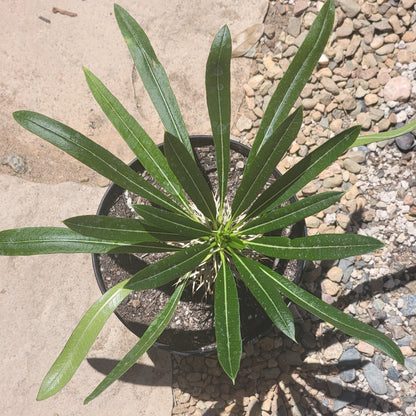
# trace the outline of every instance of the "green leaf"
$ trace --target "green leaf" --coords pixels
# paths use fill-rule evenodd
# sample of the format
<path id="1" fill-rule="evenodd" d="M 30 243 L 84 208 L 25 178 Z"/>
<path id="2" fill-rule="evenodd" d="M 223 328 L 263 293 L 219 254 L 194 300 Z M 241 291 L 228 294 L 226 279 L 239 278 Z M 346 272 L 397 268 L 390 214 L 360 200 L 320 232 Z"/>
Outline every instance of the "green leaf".
<path id="1" fill-rule="evenodd" d="M 68 383 L 79 366 L 104 325 L 112 313 L 126 296 L 133 290 L 141 290 L 155 288 L 176 279 L 194 269 L 206 258 L 210 250 L 209 245 L 195 245 L 163 259 L 144 268 L 130 278 L 123 281 L 109 290 L 96 302 L 90 308 L 78 324 L 61 353 L 47 374 L 41 386 L 37 400 L 43 400 L 57 393 Z"/>
<path id="2" fill-rule="evenodd" d="M 332 205 L 341 198 L 344 192 L 325 192 L 320 194 L 314 195 L 274 210 L 247 224 L 238 232 L 241 234 L 263 234 L 286 227 L 321 211 Z"/>
<path id="3" fill-rule="evenodd" d="M 75 231 L 83 235 L 107 240 L 111 238 L 116 241 L 127 243 L 156 242 L 159 241 L 180 241 L 187 240 L 188 238 L 173 232 L 161 232 L 153 229 L 139 220 L 131 218 L 123 218 L 108 216 L 90 215 L 69 218 L 63 222 L 65 225 Z"/>
<path id="4" fill-rule="evenodd" d="M 189 219 L 189 218 L 150 206 L 144 205 L 132 205 L 133 209 L 149 224 L 159 228 L 167 232 L 171 232 L 190 239 L 198 238 L 204 236 L 211 236 L 211 231 L 199 222 Z"/>
<path id="5" fill-rule="evenodd" d="M 212 44 L 206 67 L 206 97 L 214 143 L 216 154 L 216 158 L 219 186 L 220 210 L 221 213 L 226 191 L 229 167 L 230 139 L 231 102 L 230 95 L 230 64 L 232 48 L 231 47 L 231 38 L 229 30 L 227 26 L 223 26 L 217 34 Z"/>
<path id="6" fill-rule="evenodd" d="M 145 269 L 141 270 L 130 278 L 125 287 L 136 291 L 141 290 L 150 289 L 164 285 L 192 270 L 196 268 L 210 257 L 211 246 L 207 244 L 198 244 L 187 248 L 186 248 L 163 259 L 156 263 L 146 267 Z"/>
<path id="7" fill-rule="evenodd" d="M 227 265 L 223 254 L 221 257 L 221 266 L 218 272 L 215 283 L 214 313 L 215 317 L 215 333 L 217 348 L 218 359 L 226 374 L 231 378 L 234 384 L 239 369 L 242 351 L 242 343 L 240 331 L 240 322 L 238 294 L 233 274 Z"/>
<path id="8" fill-rule="evenodd" d="M 261 147 L 257 154 L 250 152 L 245 169 L 243 174 L 243 178 L 234 198 L 232 206 L 233 217 L 235 218 L 240 214 L 251 204 L 261 191 L 280 160 L 290 145 L 296 137 L 302 123 L 302 105 L 274 130 L 268 141 Z"/>
<path id="9" fill-rule="evenodd" d="M 120 6 L 115 3 L 114 8 L 115 14 L 120 30 L 126 42 L 136 67 L 140 75 L 144 85 L 154 105 L 166 130 L 174 136 L 179 138 L 193 159 L 193 154 L 192 149 L 187 131 L 174 94 L 171 88 L 168 78 L 164 69 L 158 60 L 147 36 L 143 30 L 130 14 Z"/>
<path id="10" fill-rule="evenodd" d="M 44 400 L 60 391 L 70 380 L 82 361 L 107 320 L 122 301 L 132 290 L 124 288 L 126 280 L 115 286 L 108 291 L 97 301 L 88 310 L 77 326 L 60 354 L 45 377 L 41 385 L 37 398 L 37 400 Z"/>
<path id="11" fill-rule="evenodd" d="M 263 192 L 250 208 L 247 214 L 247 218 L 261 214 L 264 211 L 270 209 L 287 200 L 312 180 L 338 158 L 354 141 L 357 137 L 360 131 L 361 126 L 355 126 L 340 133 L 322 145 L 306 156 L 283 175 L 276 180 L 270 187 Z"/>
<path id="12" fill-rule="evenodd" d="M 125 244 L 113 240 L 103 239 L 98 239 L 91 237 L 86 237 L 66 228 L 60 227 L 27 227 L 17 229 L 5 230 L 0 232 L 0 255 L 14 256 L 62 253 L 107 253 L 113 250 L 124 249 Z"/>
<path id="13" fill-rule="evenodd" d="M 181 187 L 175 176 L 169 167 L 166 159 L 158 147 L 134 118 L 127 111 L 98 78 L 87 69 L 84 68 L 86 79 L 92 93 L 100 106 L 106 115 L 134 153 L 142 165 L 149 173 L 168 193 L 172 194 L 175 199 L 187 206 L 187 202 L 185 198 Z"/>
<path id="14" fill-rule="evenodd" d="M 345 314 L 339 310 L 319 299 L 287 279 L 266 267 L 250 259 L 244 258 L 240 260 L 248 265 L 257 275 L 261 275 L 275 283 L 277 289 L 285 296 L 309 312 L 321 319 L 329 323 L 346 334 L 364 341 L 372 345 L 403 365 L 404 359 L 401 351 L 397 345 L 389 338 L 374 328 L 359 321 Z"/>
<path id="15" fill-rule="evenodd" d="M 350 147 L 351 148 L 358 146 L 363 146 L 372 143 L 386 140 L 391 139 L 410 132 L 416 129 L 416 120 L 413 120 L 404 126 L 396 129 L 380 133 L 375 134 L 371 134 L 360 136 L 357 139 Z"/>
<path id="16" fill-rule="evenodd" d="M 186 284 L 187 278 L 189 278 L 189 273 L 186 279 L 183 280 L 172 295 L 162 311 L 151 324 L 136 344 L 123 358 L 85 400 L 84 404 L 88 403 L 98 396 L 114 382 L 117 380 L 130 369 L 151 346 L 152 346 L 171 320 Z"/>
<path id="17" fill-rule="evenodd" d="M 315 260 L 328 260 L 339 259 L 367 253 L 379 249 L 385 245 L 377 239 L 371 237 L 353 234 L 323 234 L 291 239 L 286 237 L 262 237 L 246 242 L 249 247 L 264 255 L 282 259 Z"/>
<path id="18" fill-rule="evenodd" d="M 255 140 L 253 144 L 252 152 L 256 154 L 261 147 L 269 138 L 276 127 L 286 118 L 298 97 L 306 84 L 323 52 L 333 27 L 335 11 L 334 0 L 327 0 L 323 6 L 318 15 L 315 19 L 306 37 L 278 85 L 265 112 Z"/>
<path id="19" fill-rule="evenodd" d="M 198 167 L 195 161 L 186 151 L 183 144 L 175 137 L 166 132 L 164 144 L 165 152 L 169 164 L 181 184 L 188 195 L 203 214 L 215 222 L 216 216 L 216 207 L 212 192 L 208 184 L 201 171 Z"/>
<path id="20" fill-rule="evenodd" d="M 184 248 L 180 247 L 171 245 L 163 243 L 157 242 L 145 242 L 141 243 L 123 246 L 118 247 L 114 249 L 109 250 L 106 254 L 119 254 L 126 253 L 124 254 L 133 253 L 152 253 L 171 252 L 180 251 Z"/>
<path id="21" fill-rule="evenodd" d="M 233 261 L 242 279 L 250 291 L 262 306 L 270 318 L 276 326 L 280 330 L 291 339 L 296 342 L 295 335 L 295 327 L 293 317 L 289 309 L 283 300 L 280 294 L 271 280 L 263 275 L 257 272 L 257 269 L 249 262 L 245 262 L 243 257 L 233 254 Z"/>
<path id="22" fill-rule="evenodd" d="M 183 213 L 182 209 L 160 191 L 151 185 L 138 174 L 110 152 L 73 129 L 61 123 L 43 115 L 37 113 L 26 111 L 18 111 L 13 114 L 16 121 L 26 129 L 59 148 L 105 177 L 109 179 L 123 188 L 128 190 L 172 211 Z"/>

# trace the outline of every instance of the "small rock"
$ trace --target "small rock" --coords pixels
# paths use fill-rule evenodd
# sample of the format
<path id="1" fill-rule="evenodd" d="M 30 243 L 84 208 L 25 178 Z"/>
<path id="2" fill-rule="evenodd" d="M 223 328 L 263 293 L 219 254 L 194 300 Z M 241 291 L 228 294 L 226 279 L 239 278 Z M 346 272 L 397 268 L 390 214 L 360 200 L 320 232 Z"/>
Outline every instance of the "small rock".
<path id="1" fill-rule="evenodd" d="M 411 150 L 416 145 L 416 141 L 415 136 L 411 133 L 407 133 L 403 135 L 395 138 L 395 141 L 397 146 L 400 150 L 405 152 Z"/>
<path id="2" fill-rule="evenodd" d="M 330 396 L 335 398 L 340 396 L 343 390 L 342 382 L 340 378 L 336 377 L 328 377 L 327 379 L 327 383 Z"/>
<path id="3" fill-rule="evenodd" d="M 387 131 L 389 128 L 391 124 L 390 120 L 386 118 L 384 119 L 383 119 L 378 123 L 378 127 L 380 132 Z"/>
<path id="4" fill-rule="evenodd" d="M 405 366 L 409 373 L 416 373 L 416 356 L 412 357 L 405 358 Z"/>
<path id="5" fill-rule="evenodd" d="M 357 105 L 355 99 L 351 96 L 348 95 L 343 101 L 342 104 L 343 108 L 347 111 L 351 111 L 355 109 Z"/>
<path id="6" fill-rule="evenodd" d="M 247 116 L 243 115 L 238 119 L 238 120 L 236 124 L 236 128 L 241 132 L 246 130 L 250 130 L 252 126 L 252 120 L 250 120 Z"/>
<path id="7" fill-rule="evenodd" d="M 373 346 L 363 341 L 358 341 L 360 342 L 356 345 L 356 349 L 360 352 L 370 357 L 371 357 L 375 354 L 374 353 L 375 350 Z"/>
<path id="8" fill-rule="evenodd" d="M 344 25 L 342 26 L 337 28 L 335 33 L 337 38 L 342 38 L 349 37 L 354 31 L 354 29 L 352 25 Z"/>
<path id="9" fill-rule="evenodd" d="M 18 174 L 22 174 L 26 172 L 26 168 L 27 169 L 25 160 L 20 156 L 18 155 L 9 155 L 3 160 L 2 164 L 5 165 L 9 166 L 14 172 Z"/>
<path id="10" fill-rule="evenodd" d="M 263 75 L 261 75 L 259 74 L 252 77 L 248 82 L 248 86 L 252 88 L 253 90 L 257 90 L 261 85 L 263 83 L 264 79 Z"/>
<path id="11" fill-rule="evenodd" d="M 327 277 L 332 281 L 337 282 L 341 282 L 343 274 L 343 273 L 342 269 L 336 266 L 335 266 L 330 269 L 329 269 L 327 273 Z"/>
<path id="12" fill-rule="evenodd" d="M 342 393 L 339 397 L 334 400 L 334 406 L 333 408 L 334 412 L 335 412 L 343 408 L 349 404 L 354 402 L 356 399 L 356 395 L 354 391 L 348 390 L 346 390 L 342 392 Z"/>
<path id="13" fill-rule="evenodd" d="M 387 101 L 407 101 L 411 94 L 412 86 L 410 81 L 407 77 L 399 76 L 394 78 L 387 82 L 387 83 L 384 87 L 384 99 L 387 103 Z"/>
<path id="14" fill-rule="evenodd" d="M 394 367 L 390 367 L 387 372 L 387 377 L 393 381 L 396 382 L 398 382 L 400 378 L 400 373 Z"/>
<path id="15" fill-rule="evenodd" d="M 414 56 L 413 52 L 410 51 L 405 49 L 401 49 L 397 54 L 397 58 L 400 63 L 405 64 L 409 64 L 414 61 Z"/>
<path id="16" fill-rule="evenodd" d="M 294 7 L 293 12 L 295 16 L 299 16 L 300 15 L 308 8 L 308 1 L 306 0 L 297 0 L 294 5 Z"/>
<path id="17" fill-rule="evenodd" d="M 336 295 L 338 293 L 339 289 L 339 285 L 336 283 L 328 279 L 324 279 L 321 283 L 321 287 L 324 292 L 332 296 Z"/>
<path id="18" fill-rule="evenodd" d="M 408 295 L 403 296 L 403 306 L 400 310 L 403 315 L 408 316 L 406 317 L 416 316 L 416 295 L 410 294 L 406 294 Z"/>
<path id="19" fill-rule="evenodd" d="M 364 98 L 365 103 L 367 106 L 371 106 L 372 105 L 377 104 L 378 100 L 378 98 L 377 94 L 371 93 L 369 94 L 367 94 Z"/>
<path id="20" fill-rule="evenodd" d="M 287 32 L 290 35 L 296 38 L 300 33 L 301 25 L 301 19 L 300 19 L 296 17 L 290 17 L 288 21 Z"/>
<path id="21" fill-rule="evenodd" d="M 343 0 L 340 4 L 341 7 L 347 17 L 353 18 L 359 14 L 361 10 L 360 6 L 357 1 L 351 0 Z"/>
<path id="22" fill-rule="evenodd" d="M 324 355 L 327 360 L 335 360 L 339 359 L 343 351 L 342 344 L 338 342 L 337 342 L 327 347 L 324 351 Z"/>
<path id="23" fill-rule="evenodd" d="M 346 230 L 348 226 L 350 223 L 350 217 L 347 215 L 342 213 L 338 213 L 336 217 L 337 222 L 342 229 Z M 342 275 L 341 273 L 341 277 L 342 279 Z M 340 270 L 342 271 L 341 268 Z"/>
<path id="24" fill-rule="evenodd" d="M 377 394 L 382 395 L 387 393 L 387 385 L 386 385 L 383 373 L 379 370 L 377 366 L 371 362 L 365 364 L 363 368 L 364 375 L 372 391 Z"/>
<path id="25" fill-rule="evenodd" d="M 350 158 L 346 158 L 343 162 L 344 166 L 345 169 L 352 173 L 359 173 L 361 170 L 361 166 L 356 162 Z"/>
<path id="26" fill-rule="evenodd" d="M 394 49 L 395 49 L 394 44 L 386 44 L 376 50 L 375 53 L 378 55 L 387 55 L 391 53 L 393 53 Z"/>
<path id="27" fill-rule="evenodd" d="M 314 98 L 307 98 L 303 100 L 303 105 L 305 110 L 312 110 L 317 104 L 318 103 L 316 99 Z"/>
<path id="28" fill-rule="evenodd" d="M 338 95 L 340 91 L 336 84 L 331 78 L 323 77 L 320 81 L 323 86 L 325 90 L 334 95 Z"/>
<path id="29" fill-rule="evenodd" d="M 371 125 L 371 118 L 369 114 L 367 113 L 359 113 L 357 116 L 357 123 L 361 125 L 363 130 L 367 130 L 370 129 Z"/>

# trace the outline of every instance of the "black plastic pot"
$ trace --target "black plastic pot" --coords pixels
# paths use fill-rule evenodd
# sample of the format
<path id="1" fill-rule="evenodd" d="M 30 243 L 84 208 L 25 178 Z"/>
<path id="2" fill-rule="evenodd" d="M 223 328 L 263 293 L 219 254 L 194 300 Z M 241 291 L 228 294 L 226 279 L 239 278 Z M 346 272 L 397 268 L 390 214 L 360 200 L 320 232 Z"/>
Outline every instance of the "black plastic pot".
<path id="1" fill-rule="evenodd" d="M 162 342 L 158 342 L 153 345 L 178 354 L 209 354 L 216 351 L 216 347 L 215 343 L 203 346 L 197 349 L 189 348 L 189 342 L 192 338 L 202 334 L 195 334 L 194 331 L 182 331 L 181 333 L 174 336 L 175 341 L 172 346 Z M 272 328 L 272 323 L 261 308 L 262 315 L 256 320 L 247 324 L 248 328 L 243 335 L 243 343 L 249 343 L 265 335 Z M 97 215 L 108 215 L 111 208 L 122 195 L 126 191 L 115 184 L 111 184 L 108 188 L 98 208 Z M 101 263 L 102 255 L 94 254 L 92 256 L 94 271 L 98 285 L 102 293 L 105 293 L 106 289 L 104 282 L 105 277 L 101 270 Z M 147 326 L 136 322 L 127 320 L 116 311 L 115 314 L 126 327 L 138 337 L 142 336 Z M 191 141 L 193 148 L 201 148 L 213 145 L 213 141 L 211 136 L 191 136 Z M 306 235 L 306 229 L 305 222 L 301 221 L 293 226 L 290 232 L 290 237 L 300 237 Z M 249 155 L 250 148 L 236 141 L 231 141 L 230 144 L 231 149 L 241 154 L 245 157 Z M 297 261 L 295 265 L 295 269 L 293 281 L 298 284 L 305 264 L 305 261 Z M 134 170 L 140 173 L 144 172 L 144 168 L 136 158 L 130 165 Z M 283 273 L 289 261 L 280 261 L 276 267 L 277 260 L 274 265 L 279 272 Z M 249 296 L 248 302 L 254 302 L 258 305 L 253 296 L 249 292 L 244 294 L 244 305 L 247 305 L 247 296 Z M 276 178 L 281 175 L 276 169 L 273 174 Z M 273 259 L 269 259 L 269 266 L 273 266 Z M 292 202 L 296 201 L 295 196 L 289 201 Z M 244 312 L 245 308 L 241 306 L 240 311 Z M 132 274 L 140 269 L 131 270 Z M 244 321 L 243 316 L 241 316 L 242 326 Z M 163 152 L 163 145 L 159 145 L 159 146 Z M 166 328 L 165 332 L 172 331 Z M 125 260 L 128 255 L 123 255 Z M 125 263 L 130 261 L 133 256 Z"/>

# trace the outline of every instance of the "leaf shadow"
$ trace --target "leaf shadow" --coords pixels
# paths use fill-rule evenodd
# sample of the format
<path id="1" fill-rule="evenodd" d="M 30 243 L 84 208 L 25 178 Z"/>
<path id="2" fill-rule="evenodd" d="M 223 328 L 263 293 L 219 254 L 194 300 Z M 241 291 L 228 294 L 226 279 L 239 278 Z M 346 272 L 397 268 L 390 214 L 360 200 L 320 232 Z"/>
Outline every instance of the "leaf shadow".
<path id="1" fill-rule="evenodd" d="M 150 386 L 171 386 L 170 370 L 168 373 L 164 363 L 166 360 L 166 353 L 161 354 L 156 348 L 150 348 L 147 353 L 153 364 L 153 366 L 139 362 L 133 365 L 119 380 L 123 382 L 137 385 Z M 103 358 L 87 358 L 88 364 L 97 371 L 106 376 L 110 373 L 115 366 L 120 362 L 118 360 Z"/>

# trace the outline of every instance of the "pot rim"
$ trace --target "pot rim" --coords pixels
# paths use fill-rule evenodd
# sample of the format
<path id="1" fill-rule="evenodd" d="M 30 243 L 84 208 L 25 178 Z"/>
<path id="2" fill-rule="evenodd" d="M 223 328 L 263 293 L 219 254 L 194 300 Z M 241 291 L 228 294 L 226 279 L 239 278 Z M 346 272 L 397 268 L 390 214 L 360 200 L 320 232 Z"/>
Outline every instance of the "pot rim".
<path id="1" fill-rule="evenodd" d="M 216 353 L 216 344 L 201 347 L 195 350 L 181 351 L 176 351 L 169 345 L 156 342 L 152 346 L 180 355 L 208 355 Z M 110 183 L 99 204 L 96 215 L 103 215 L 103 211 L 106 212 L 109 198 L 114 199 L 113 194 L 121 194 L 126 190 L 114 183 Z M 98 286 L 103 295 L 106 291 L 104 280 L 101 271 L 99 262 L 100 254 L 92 253 L 92 261 L 94 273 Z M 213 137 L 210 135 L 190 135 L 192 147 L 203 147 L 213 145 Z M 230 141 L 230 148 L 248 158 L 251 147 L 232 139 Z M 273 327 L 273 323 L 270 321 L 266 328 L 261 329 L 258 334 L 251 338 L 243 342 L 249 344 L 266 335 Z M 302 273 L 306 265 L 306 261 L 297 260 L 294 282 L 298 282 L 301 278 Z M 123 324 L 128 329 L 134 334 L 139 337 L 136 330 L 116 311 L 113 312 Z M 144 168 L 136 157 L 127 165 L 139 172 L 144 171 Z M 307 236 L 307 228 L 304 220 L 299 222 L 302 235 Z M 282 175 L 276 168 L 272 174 L 276 177 Z M 293 202 L 297 200 L 295 196 L 288 199 Z M 157 146 L 163 151 L 163 143 Z M 292 303 L 286 299 L 288 306 Z"/>

